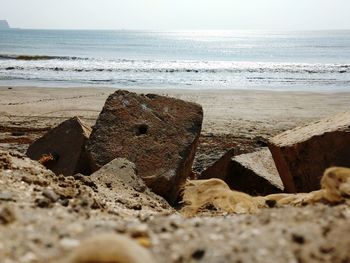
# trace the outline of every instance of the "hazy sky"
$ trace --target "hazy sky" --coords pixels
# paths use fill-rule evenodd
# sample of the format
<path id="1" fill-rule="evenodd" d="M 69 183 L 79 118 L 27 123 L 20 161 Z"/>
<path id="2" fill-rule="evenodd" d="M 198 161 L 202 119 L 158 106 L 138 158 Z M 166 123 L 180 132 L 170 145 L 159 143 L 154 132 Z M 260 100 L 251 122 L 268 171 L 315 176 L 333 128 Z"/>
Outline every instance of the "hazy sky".
<path id="1" fill-rule="evenodd" d="M 86 29 L 163 29 L 167 30 L 198 29 L 252 29 L 285 30 L 326 29 L 350 29 L 350 0 L 0 0 L 0 19 L 7 19 L 12 27 L 31 28 Z"/>

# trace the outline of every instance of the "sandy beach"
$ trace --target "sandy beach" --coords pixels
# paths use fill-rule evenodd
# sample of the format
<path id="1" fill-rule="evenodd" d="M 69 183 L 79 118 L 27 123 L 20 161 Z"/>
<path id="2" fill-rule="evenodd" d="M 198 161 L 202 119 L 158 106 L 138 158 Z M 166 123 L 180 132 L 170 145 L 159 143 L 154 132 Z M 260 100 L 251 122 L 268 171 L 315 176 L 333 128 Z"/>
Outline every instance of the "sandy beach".
<path id="1" fill-rule="evenodd" d="M 154 93 L 173 97 L 188 101 L 195 102 L 203 106 L 204 115 L 203 133 L 226 134 L 233 134 L 238 136 L 249 137 L 258 135 L 271 136 L 283 130 L 329 115 L 348 110 L 350 106 L 350 92 L 332 93 L 273 91 L 238 90 L 207 90 L 163 89 L 130 90 L 140 93 Z M 44 127 L 51 127 L 72 116 L 79 116 L 93 124 L 103 106 L 106 99 L 116 89 L 106 88 L 47 88 L 25 87 L 0 87 L 0 120 L 3 126 L 19 123 L 23 126 Z"/>

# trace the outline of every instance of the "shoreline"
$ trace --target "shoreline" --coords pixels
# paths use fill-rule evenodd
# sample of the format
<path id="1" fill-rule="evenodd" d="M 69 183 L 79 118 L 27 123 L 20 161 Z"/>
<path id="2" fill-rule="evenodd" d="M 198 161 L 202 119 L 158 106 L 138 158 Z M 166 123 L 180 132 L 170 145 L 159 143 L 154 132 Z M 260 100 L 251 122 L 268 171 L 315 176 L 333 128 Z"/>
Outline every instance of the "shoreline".
<path id="1" fill-rule="evenodd" d="M 221 88 L 200 87 L 188 86 L 183 86 L 175 87 L 170 85 L 166 87 L 153 87 L 147 86 L 143 87 L 129 86 L 122 87 L 104 86 L 93 85 L 89 86 L 78 85 L 66 86 L 61 86 L 55 85 L 51 86 L 49 85 L 45 86 L 37 85 L 0 85 L 0 89 L 41 89 L 47 90 L 48 89 L 54 90 L 58 89 L 67 90 L 119 90 L 119 89 L 132 91 L 133 92 L 154 92 L 158 93 L 166 91 L 173 91 L 176 93 L 182 92 L 186 93 L 197 92 L 238 92 L 267 92 L 276 93 L 309 94 L 346 94 L 350 93 L 350 90 L 345 90 L 337 89 L 333 90 L 327 89 L 313 90 L 315 89 L 304 90 L 298 89 L 292 90 L 280 89 L 258 88 L 239 88 L 233 87 Z"/>

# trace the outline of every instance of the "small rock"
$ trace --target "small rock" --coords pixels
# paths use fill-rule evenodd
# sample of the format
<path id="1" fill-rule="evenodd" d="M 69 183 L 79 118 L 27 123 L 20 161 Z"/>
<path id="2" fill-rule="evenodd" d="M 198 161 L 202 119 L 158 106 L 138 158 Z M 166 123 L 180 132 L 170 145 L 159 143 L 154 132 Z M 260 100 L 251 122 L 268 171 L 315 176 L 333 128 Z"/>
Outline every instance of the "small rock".
<path id="1" fill-rule="evenodd" d="M 147 185 L 136 185 L 135 187 L 134 185 L 134 190 L 141 193 L 145 191 L 147 187 L 145 186 Z"/>
<path id="2" fill-rule="evenodd" d="M 52 204 L 51 200 L 45 197 L 41 198 L 39 198 L 35 200 L 35 203 L 38 207 L 43 208 L 48 208 L 52 206 Z"/>
<path id="3" fill-rule="evenodd" d="M 58 202 L 59 203 L 63 206 L 66 207 L 69 205 L 69 200 L 64 198 L 65 199 L 59 199 Z"/>
<path id="4" fill-rule="evenodd" d="M 11 223 L 15 221 L 16 219 L 15 213 L 14 212 L 12 208 L 6 206 L 0 209 L 0 224 L 2 224 L 6 225 Z"/>
<path id="5" fill-rule="evenodd" d="M 34 160 L 37 160 L 57 175 L 62 174 L 67 176 L 79 173 L 86 174 L 90 174 L 90 171 L 87 156 L 85 150 L 85 143 L 91 132 L 91 128 L 85 124 L 77 117 L 74 117 L 65 121 L 31 144 L 26 152 L 27 156 Z"/>
<path id="6" fill-rule="evenodd" d="M 142 205 L 137 203 L 134 203 L 130 205 L 127 207 L 134 210 L 142 210 Z"/>
<path id="7" fill-rule="evenodd" d="M 201 249 L 198 249 L 192 253 L 192 258 L 196 260 L 200 260 L 204 257 L 205 253 L 205 250 Z"/>
<path id="8" fill-rule="evenodd" d="M 43 190 L 43 196 L 44 196 L 50 200 L 50 201 L 55 202 L 59 199 L 59 196 L 51 189 L 50 189 L 47 188 Z"/>
<path id="9" fill-rule="evenodd" d="M 300 244 L 304 244 L 305 243 L 305 239 L 302 235 L 296 234 L 292 234 L 292 240 L 296 243 Z"/>
<path id="10" fill-rule="evenodd" d="M 99 234 L 101 235 L 94 236 L 82 242 L 72 253 L 70 257 L 66 262 L 71 263 L 94 262 L 124 263 L 155 263 L 156 261 L 148 250 L 141 246 L 136 242 L 129 238 L 125 236 L 114 234 Z"/>
<path id="11" fill-rule="evenodd" d="M 94 197 L 92 203 L 90 207 L 92 208 L 90 209 L 99 209 L 103 208 L 103 205 L 95 198 Z"/>

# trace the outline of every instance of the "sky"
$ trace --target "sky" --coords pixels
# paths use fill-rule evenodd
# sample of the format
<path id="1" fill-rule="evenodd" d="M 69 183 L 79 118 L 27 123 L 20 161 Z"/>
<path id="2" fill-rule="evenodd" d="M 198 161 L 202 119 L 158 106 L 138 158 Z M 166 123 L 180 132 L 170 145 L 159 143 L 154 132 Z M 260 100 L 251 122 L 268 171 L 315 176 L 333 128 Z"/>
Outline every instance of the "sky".
<path id="1" fill-rule="evenodd" d="M 43 29 L 136 29 L 159 30 L 273 30 L 312 30 L 335 29 L 350 29 L 350 0 L 0 0 L 0 19 L 6 19 L 12 27 Z"/>

